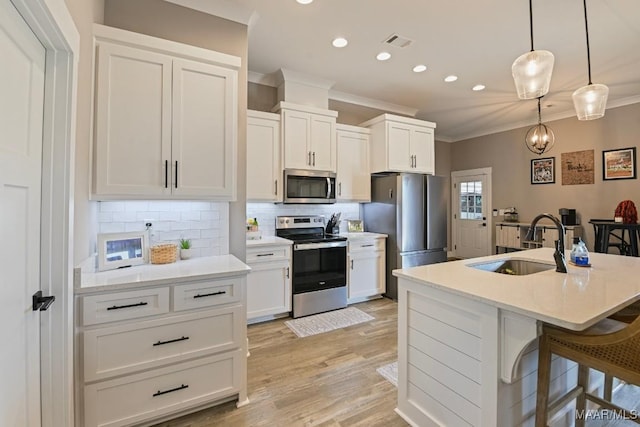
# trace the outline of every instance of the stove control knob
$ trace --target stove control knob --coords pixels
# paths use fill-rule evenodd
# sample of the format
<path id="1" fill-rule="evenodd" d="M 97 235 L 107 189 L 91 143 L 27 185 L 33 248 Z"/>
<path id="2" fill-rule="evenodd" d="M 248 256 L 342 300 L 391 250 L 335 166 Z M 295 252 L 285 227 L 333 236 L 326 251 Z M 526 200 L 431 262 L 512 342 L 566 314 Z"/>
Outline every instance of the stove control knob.
<path id="1" fill-rule="evenodd" d="M 286 222 L 284 223 L 287 223 L 288 225 L 289 221 L 288 219 L 284 221 Z"/>

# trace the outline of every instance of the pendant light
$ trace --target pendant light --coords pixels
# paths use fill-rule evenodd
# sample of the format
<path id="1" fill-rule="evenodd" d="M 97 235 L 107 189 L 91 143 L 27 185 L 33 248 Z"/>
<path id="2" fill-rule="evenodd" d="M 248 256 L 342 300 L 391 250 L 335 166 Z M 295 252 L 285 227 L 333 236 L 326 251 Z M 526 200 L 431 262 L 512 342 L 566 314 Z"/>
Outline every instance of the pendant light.
<path id="1" fill-rule="evenodd" d="M 544 50 L 534 50 L 533 37 L 533 27 L 532 0 L 529 0 L 530 33 L 531 45 L 531 50 L 517 58 L 512 65 L 512 73 L 519 99 L 532 99 L 542 97 L 548 92 L 554 63 L 554 57 L 551 52 Z"/>
<path id="2" fill-rule="evenodd" d="M 555 142 L 555 137 L 553 131 L 547 126 L 541 122 L 541 97 L 537 99 L 538 115 L 538 124 L 530 128 L 527 133 L 525 139 L 525 144 L 528 149 L 535 154 L 540 155 L 551 150 Z"/>
<path id="3" fill-rule="evenodd" d="M 606 85 L 600 84 L 593 84 L 591 80 L 590 53 L 587 14 L 586 0 L 583 0 L 587 51 L 588 79 L 588 85 L 582 87 L 576 90 L 572 96 L 578 120 L 592 120 L 600 118 L 604 116 L 609 89 Z"/>

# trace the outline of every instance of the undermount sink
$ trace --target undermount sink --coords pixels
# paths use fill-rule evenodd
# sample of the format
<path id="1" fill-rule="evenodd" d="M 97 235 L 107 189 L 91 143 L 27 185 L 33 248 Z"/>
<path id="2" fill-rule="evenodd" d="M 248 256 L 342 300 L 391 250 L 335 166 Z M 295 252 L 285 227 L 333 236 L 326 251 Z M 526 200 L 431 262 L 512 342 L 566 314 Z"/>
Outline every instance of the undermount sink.
<path id="1" fill-rule="evenodd" d="M 513 275 L 527 275 L 554 269 L 556 266 L 552 264 L 516 258 L 512 258 L 508 259 L 504 259 L 478 263 L 474 264 L 469 264 L 468 266 L 478 269 L 502 274 Z"/>

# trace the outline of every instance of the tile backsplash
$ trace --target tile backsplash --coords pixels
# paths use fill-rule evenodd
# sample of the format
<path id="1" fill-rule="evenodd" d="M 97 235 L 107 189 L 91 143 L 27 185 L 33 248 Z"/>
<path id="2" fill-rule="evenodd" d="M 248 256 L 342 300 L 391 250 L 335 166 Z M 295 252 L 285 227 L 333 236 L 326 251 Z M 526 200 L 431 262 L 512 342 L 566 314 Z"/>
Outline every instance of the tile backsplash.
<path id="1" fill-rule="evenodd" d="M 229 203 L 201 201 L 103 201 L 99 202 L 98 216 L 98 233 L 113 233 L 145 230 L 145 222 L 152 222 L 150 245 L 164 243 L 177 243 L 180 238 L 191 239 L 195 257 L 199 256 L 222 255 L 229 253 Z"/>
<path id="2" fill-rule="evenodd" d="M 261 203 L 247 203 L 247 217 L 258 219 L 259 228 L 263 236 L 271 236 L 275 235 L 275 220 L 276 216 L 294 215 L 324 215 L 327 221 L 330 218 L 331 214 L 339 212 L 341 213 L 340 231 L 344 233 L 347 229 L 346 219 L 360 219 L 360 204 L 356 203 L 344 203 L 328 204 L 308 205 Z"/>

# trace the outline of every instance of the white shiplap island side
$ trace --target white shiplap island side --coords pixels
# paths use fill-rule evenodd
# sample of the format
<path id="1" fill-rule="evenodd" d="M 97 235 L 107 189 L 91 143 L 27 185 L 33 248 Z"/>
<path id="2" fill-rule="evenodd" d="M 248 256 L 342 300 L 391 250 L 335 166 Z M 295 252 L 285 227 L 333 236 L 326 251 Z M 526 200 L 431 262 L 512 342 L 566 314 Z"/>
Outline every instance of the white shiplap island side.
<path id="1" fill-rule="evenodd" d="M 398 358 L 399 366 L 397 411 L 409 424 L 417 426 L 498 426 L 509 427 L 532 424 L 535 408 L 537 369 L 537 322 L 545 322 L 573 330 L 583 330 L 640 298 L 640 258 L 591 253 L 591 268 L 568 266 L 568 274 L 556 273 L 555 269 L 522 276 L 505 275 L 474 268 L 470 265 L 492 260 L 514 258 L 553 263 L 553 251 L 550 247 L 532 250 L 396 270 L 392 273 L 398 277 Z M 558 358 L 553 361 L 551 398 L 575 385 L 575 364 Z M 567 425 L 571 414 L 563 414 L 568 418 L 552 420 L 552 425 Z"/>

